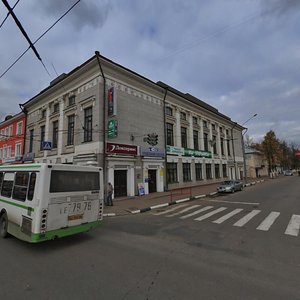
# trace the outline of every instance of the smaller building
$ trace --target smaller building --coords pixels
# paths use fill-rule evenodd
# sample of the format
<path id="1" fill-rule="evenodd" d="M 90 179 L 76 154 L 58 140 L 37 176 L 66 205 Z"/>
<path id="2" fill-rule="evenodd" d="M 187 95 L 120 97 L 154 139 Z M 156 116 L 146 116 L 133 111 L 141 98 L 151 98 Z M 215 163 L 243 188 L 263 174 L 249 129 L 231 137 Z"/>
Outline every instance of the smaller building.
<path id="1" fill-rule="evenodd" d="M 246 168 L 247 172 L 247 177 L 252 178 L 258 178 L 264 176 L 268 176 L 268 163 L 263 153 L 253 148 L 246 148 L 245 151 Z"/>
<path id="2" fill-rule="evenodd" d="M 7 116 L 4 121 L 0 122 L 0 164 L 11 163 L 15 163 L 22 162 L 24 152 L 25 134 L 26 121 L 25 114 L 22 112 L 13 116 L 11 115 Z"/>

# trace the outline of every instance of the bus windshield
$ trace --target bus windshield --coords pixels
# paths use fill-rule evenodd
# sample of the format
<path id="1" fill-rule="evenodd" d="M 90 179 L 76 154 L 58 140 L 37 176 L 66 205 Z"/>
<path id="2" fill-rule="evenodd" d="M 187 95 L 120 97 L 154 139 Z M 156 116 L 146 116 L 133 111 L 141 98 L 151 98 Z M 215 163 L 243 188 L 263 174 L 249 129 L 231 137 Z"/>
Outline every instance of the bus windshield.
<path id="1" fill-rule="evenodd" d="M 100 185 L 99 172 L 87 172 L 83 171 L 81 172 L 75 171 L 71 171 L 51 170 L 50 189 L 50 193 L 69 192 L 85 191 L 100 190 Z"/>

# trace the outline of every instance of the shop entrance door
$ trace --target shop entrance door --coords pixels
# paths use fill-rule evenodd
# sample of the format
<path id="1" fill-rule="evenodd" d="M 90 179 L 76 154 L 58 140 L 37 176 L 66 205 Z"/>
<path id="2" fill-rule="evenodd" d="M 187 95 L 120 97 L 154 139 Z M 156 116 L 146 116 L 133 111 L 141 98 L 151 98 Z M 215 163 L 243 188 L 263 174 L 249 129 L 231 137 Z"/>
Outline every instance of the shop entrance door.
<path id="1" fill-rule="evenodd" d="M 156 174 L 157 170 L 148 170 L 148 179 L 149 193 L 157 192 L 157 191 Z"/>
<path id="2" fill-rule="evenodd" d="M 115 170 L 114 173 L 114 197 L 122 197 L 127 196 L 127 170 Z"/>

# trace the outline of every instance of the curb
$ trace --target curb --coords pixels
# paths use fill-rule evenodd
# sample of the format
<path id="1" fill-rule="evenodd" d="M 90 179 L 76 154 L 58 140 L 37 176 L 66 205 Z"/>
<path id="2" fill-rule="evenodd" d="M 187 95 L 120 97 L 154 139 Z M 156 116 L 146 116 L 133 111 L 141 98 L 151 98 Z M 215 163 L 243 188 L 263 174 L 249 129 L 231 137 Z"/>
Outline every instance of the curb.
<path id="1" fill-rule="evenodd" d="M 217 192 L 211 192 L 211 193 L 193 196 L 188 198 L 184 198 L 179 200 L 174 201 L 156 205 L 140 209 L 139 210 L 129 211 L 132 214 L 137 214 L 147 212 L 151 210 L 159 208 L 166 207 L 177 204 L 190 201 L 197 199 L 214 196 L 215 195 L 219 193 Z M 250 182 L 251 183 L 244 184 L 244 187 L 249 187 L 249 186 L 264 182 L 265 181 L 263 178 L 262 180 Z M 110 217 L 117 216 L 117 214 L 115 213 L 106 213 L 108 214 L 103 214 L 103 217 Z"/>

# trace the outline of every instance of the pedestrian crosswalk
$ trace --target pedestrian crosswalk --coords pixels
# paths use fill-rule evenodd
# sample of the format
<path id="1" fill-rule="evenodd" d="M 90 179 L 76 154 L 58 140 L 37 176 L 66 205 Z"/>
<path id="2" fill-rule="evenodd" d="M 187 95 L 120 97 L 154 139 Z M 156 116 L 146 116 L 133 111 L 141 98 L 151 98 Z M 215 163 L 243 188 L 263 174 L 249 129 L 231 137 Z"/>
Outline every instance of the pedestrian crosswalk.
<path id="1" fill-rule="evenodd" d="M 210 205 L 206 206 L 200 205 L 189 205 L 185 203 L 159 212 L 154 212 L 153 215 L 159 216 L 161 215 L 168 218 L 174 217 L 178 217 L 180 219 L 185 219 L 192 218 L 193 220 L 198 222 L 206 220 L 211 220 L 212 223 L 217 224 L 221 224 L 225 222 L 230 222 L 230 218 L 235 218 L 232 225 L 236 227 L 243 227 L 249 222 L 254 222 L 255 217 L 261 214 L 262 210 L 254 209 L 250 211 L 246 211 L 242 208 L 231 209 L 227 207 L 217 207 Z M 280 212 L 272 211 L 261 221 L 256 228 L 256 230 L 263 231 L 269 231 L 270 229 L 280 217 Z M 300 215 L 293 214 L 290 219 L 286 228 L 284 234 L 291 236 L 298 236 L 300 229 Z"/>

